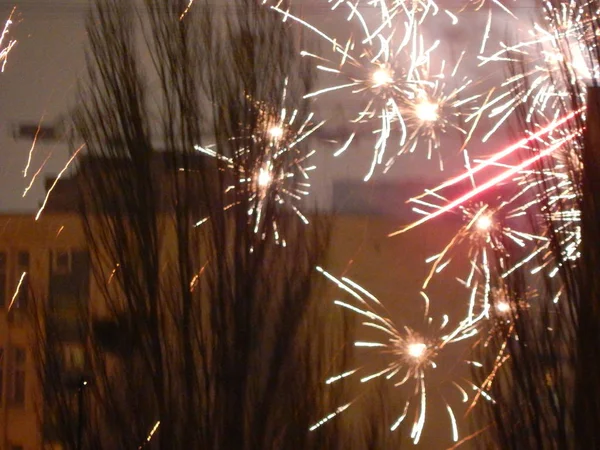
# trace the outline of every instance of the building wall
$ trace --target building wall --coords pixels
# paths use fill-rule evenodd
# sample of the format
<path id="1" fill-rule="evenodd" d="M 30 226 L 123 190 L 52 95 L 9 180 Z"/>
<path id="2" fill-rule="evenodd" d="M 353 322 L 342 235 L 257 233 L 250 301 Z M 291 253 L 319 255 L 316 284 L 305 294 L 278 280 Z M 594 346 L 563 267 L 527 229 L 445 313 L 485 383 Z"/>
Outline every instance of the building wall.
<path id="1" fill-rule="evenodd" d="M 0 405 L 0 448 L 10 450 L 36 450 L 42 448 L 42 433 L 40 425 L 41 397 L 36 381 L 34 321 L 28 320 L 26 314 L 19 314 L 15 303 L 7 310 L 22 272 L 17 263 L 18 252 L 29 251 L 29 270 L 26 279 L 30 286 L 30 305 L 45 304 L 55 309 L 55 319 L 61 321 L 59 328 L 65 334 L 60 338 L 73 344 L 64 358 L 75 365 L 80 358 L 77 354 L 77 338 L 69 324 L 69 318 L 73 313 L 73 304 L 89 295 L 90 275 L 84 252 L 84 238 L 77 215 L 71 214 L 47 214 L 37 222 L 30 216 L 0 216 L 0 253 L 7 253 L 5 304 L 0 310 L 0 347 L 3 351 L 2 368 L 2 401 Z M 376 295 L 389 309 L 391 319 L 402 323 L 406 320 L 414 321 L 421 317 L 423 304 L 419 292 L 426 273 L 425 258 L 437 252 L 453 231 L 456 224 L 440 222 L 419 228 L 407 234 L 392 238 L 386 236 L 403 224 L 384 216 L 343 215 L 334 217 L 330 254 L 325 268 L 336 276 L 348 276 Z M 25 383 L 25 396 L 23 405 L 12 405 L 6 399 L 11 386 L 8 380 L 13 365 L 8 356 L 11 348 L 24 349 L 26 353 L 24 365 Z M 439 313 L 461 312 L 462 304 L 455 301 L 463 293 L 458 283 L 447 284 L 432 286 L 431 295 L 436 300 Z M 331 284 L 324 294 L 324 301 L 333 301 L 343 293 Z M 446 440 L 444 434 L 448 427 L 439 424 L 438 440 L 426 441 L 435 448 Z M 92 284 L 90 302 L 98 313 L 102 306 L 93 300 L 99 294 Z M 428 430 L 428 435 L 436 430 Z"/>
<path id="2" fill-rule="evenodd" d="M 36 450 L 42 448 L 42 434 L 40 425 L 41 397 L 37 381 L 35 340 L 37 333 L 30 315 L 38 313 L 33 309 L 26 313 L 26 308 L 33 308 L 48 299 L 53 253 L 75 248 L 82 248 L 83 236 L 74 215 L 54 215 L 43 218 L 36 222 L 31 215 L 2 215 L 0 219 L 0 259 L 6 254 L 4 265 L 0 260 L 0 286 L 4 284 L 4 303 L 0 308 L 0 348 L 2 352 L 0 368 L 0 387 L 2 394 L 0 405 L 0 448 L 8 450 Z M 25 253 L 29 256 L 29 267 L 23 267 Z M 15 292 L 23 272 L 26 273 L 15 296 Z"/>

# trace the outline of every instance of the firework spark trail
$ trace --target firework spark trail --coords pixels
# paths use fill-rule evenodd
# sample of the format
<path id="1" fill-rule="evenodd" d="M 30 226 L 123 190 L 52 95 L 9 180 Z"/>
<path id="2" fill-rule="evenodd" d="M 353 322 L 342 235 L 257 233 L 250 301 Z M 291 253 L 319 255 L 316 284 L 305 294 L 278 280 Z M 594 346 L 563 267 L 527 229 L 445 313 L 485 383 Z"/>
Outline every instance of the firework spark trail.
<path id="1" fill-rule="evenodd" d="M 551 154 L 565 143 L 576 137 L 578 134 L 572 133 L 539 153 L 523 161 L 519 164 L 495 176 L 451 202 L 419 220 L 399 230 L 389 234 L 388 238 L 405 232 L 418 226 L 455 208 L 501 182 L 506 180 L 517 173 L 530 166 L 537 161 Z"/>
<path id="2" fill-rule="evenodd" d="M 300 111 L 296 109 L 289 110 L 286 106 L 288 80 L 286 78 L 280 101 L 278 106 L 267 105 L 261 102 L 250 102 L 259 114 L 259 129 L 250 131 L 248 135 L 231 137 L 230 142 L 234 144 L 239 143 L 239 147 L 232 156 L 223 155 L 211 146 L 195 146 L 196 150 L 224 164 L 233 179 L 232 183 L 224 189 L 224 193 L 233 195 L 233 200 L 223 208 L 224 212 L 240 204 L 247 204 L 249 221 L 257 234 L 263 227 L 264 210 L 267 205 L 290 208 L 303 223 L 308 224 L 308 219 L 300 209 L 302 200 L 309 195 L 310 183 L 309 173 L 317 167 L 308 163 L 310 159 L 316 152 L 315 150 L 306 151 L 301 145 L 310 136 L 323 126 L 325 121 L 313 123 L 314 113 L 308 113 L 303 119 L 299 118 Z M 285 237 L 280 236 L 275 218 L 269 227 L 276 241 L 285 246 Z M 261 158 L 248 166 L 247 159 L 259 147 Z M 197 221 L 196 227 L 208 222 L 208 216 Z M 243 201 L 239 200 L 240 189 L 249 197 Z"/>
<path id="3" fill-rule="evenodd" d="M 512 217 L 523 217 L 530 213 L 532 218 L 539 218 L 542 228 L 550 227 L 553 231 L 553 235 L 558 239 L 561 256 L 557 257 L 550 247 L 552 241 L 547 236 L 547 230 L 538 238 L 536 248 L 501 274 L 503 278 L 531 263 L 535 263 L 530 272 L 533 276 L 545 268 L 550 278 L 554 277 L 562 265 L 567 261 L 574 261 L 578 260 L 581 241 L 580 219 L 581 215 L 578 209 L 579 187 L 574 180 L 582 170 L 582 164 L 579 156 L 579 140 L 574 140 L 570 145 L 551 155 L 547 164 L 541 167 L 525 170 L 515 176 L 510 182 L 524 194 L 529 194 L 532 198 L 512 212 Z M 542 147 L 551 145 L 558 139 L 551 134 L 546 138 L 535 144 Z M 496 163 L 499 168 L 506 169 L 513 166 Z M 566 130 L 557 129 L 559 136 L 563 137 Z"/>
<path id="4" fill-rule="evenodd" d="M 194 0 L 189 0 L 188 4 L 185 8 L 183 12 L 181 14 L 179 18 L 180 21 L 184 19 L 184 18 L 187 14 L 191 8 L 194 2 Z"/>
<path id="5" fill-rule="evenodd" d="M 38 136 L 41 130 L 44 117 L 44 115 L 42 115 L 38 124 L 33 140 L 31 147 L 28 153 L 28 157 L 25 168 L 24 167 L 23 174 L 24 178 L 26 178 L 32 159 L 35 147 L 37 142 Z"/>
<path id="6" fill-rule="evenodd" d="M 36 172 L 35 172 L 31 178 L 30 182 L 26 188 L 25 189 L 22 196 L 25 197 L 30 189 L 31 189 L 34 183 L 38 176 L 42 171 L 52 155 L 52 154 L 50 151 L 40 166 Z"/>
<path id="7" fill-rule="evenodd" d="M 526 148 L 528 143 L 538 140 L 543 136 L 548 134 L 554 131 L 578 115 L 584 112 L 586 108 L 582 107 L 581 109 L 572 112 L 555 121 L 536 132 L 524 138 L 504 149 L 495 153 L 489 158 L 483 160 L 474 167 L 455 177 L 451 178 L 434 188 L 426 190 L 426 192 L 413 199 L 418 199 L 436 192 L 447 187 L 454 185 L 460 182 L 473 177 L 473 175 L 505 158 L 519 150 Z"/>
<path id="8" fill-rule="evenodd" d="M 138 448 L 138 450 L 140 450 L 146 445 L 151 442 L 152 439 L 154 435 L 158 429 L 160 425 L 160 420 L 153 425 L 153 426 L 145 440 Z"/>
<path id="9" fill-rule="evenodd" d="M 4 71 L 7 61 L 8 55 L 14 46 L 18 42 L 15 40 L 9 40 L 5 46 L 4 41 L 8 34 L 10 26 L 13 22 L 12 23 L 12 18 L 16 10 L 14 6 L 8 18 L 5 23 L 4 27 L 0 36 L 0 72 Z"/>
<path id="10" fill-rule="evenodd" d="M 63 174 L 64 174 L 79 153 L 85 146 L 85 144 L 83 144 L 75 150 L 70 158 L 67 162 L 64 167 L 58 174 L 55 179 L 53 183 L 47 191 L 46 195 L 41 206 L 36 214 L 35 218 L 36 222 L 40 217 L 42 213 L 45 208 L 49 198 L 52 192 L 58 183 Z"/>
<path id="11" fill-rule="evenodd" d="M 301 55 L 316 60 L 318 70 L 335 79 L 322 88 L 307 94 L 306 98 L 316 97 L 337 91 L 350 93 L 362 103 L 350 122 L 355 129 L 335 157 L 348 148 L 357 134 L 356 129 L 362 128 L 374 135 L 372 159 L 364 179 L 368 181 L 373 175 L 377 167 L 383 164 L 383 172 L 387 171 L 399 155 L 413 152 L 421 143 L 427 147 L 428 159 L 440 145 L 440 135 L 451 129 L 464 133 L 457 120 L 462 114 L 458 109 L 477 99 L 480 95 L 471 95 L 464 99 L 459 98 L 473 81 L 465 78 L 456 88 L 448 88 L 444 73 L 445 61 L 440 62 L 440 72 L 433 72 L 430 62 L 433 52 L 440 45 L 438 40 L 427 46 L 419 32 L 419 26 L 428 14 L 437 14 L 439 9 L 433 1 L 397 1 L 384 8 L 381 19 L 372 30 L 354 3 L 338 1 L 331 8 L 346 7 L 349 11 L 348 21 L 354 20 L 359 23 L 363 38 L 349 38 L 345 42 L 330 36 L 304 20 L 277 6 L 270 7 L 283 16 L 283 20 L 292 20 L 313 32 L 330 44 L 334 57 L 328 58 L 302 50 Z M 384 159 L 397 136 L 397 149 L 395 156 Z M 447 80 L 456 81 L 456 73 L 463 54 Z M 404 21 L 404 30 L 393 26 L 392 19 L 397 23 Z"/>
<path id="12" fill-rule="evenodd" d="M 594 19 L 585 15 L 584 10 L 577 1 L 562 2 L 558 10 L 546 4 L 544 22 L 535 24 L 528 33 L 533 38 L 526 40 L 522 40 L 512 45 L 501 44 L 501 49 L 490 56 L 480 56 L 480 66 L 493 62 L 509 63 L 519 67 L 518 72 L 500 84 L 498 96 L 482 107 L 481 111 L 489 111 L 489 118 L 496 120 L 495 124 L 483 138 L 484 143 L 514 113 L 521 107 L 526 111 L 525 120 L 531 122 L 536 120 L 535 115 L 559 109 L 564 101 L 571 95 L 569 86 L 577 85 L 581 101 L 585 104 L 586 81 L 597 78 L 600 73 L 598 65 L 590 56 L 590 48 L 594 46 L 595 32 L 591 23 Z"/>
<path id="13" fill-rule="evenodd" d="M 325 383 L 330 384 L 352 376 L 358 376 L 363 384 L 383 377 L 397 388 L 405 388 L 409 398 L 406 402 L 401 413 L 391 427 L 392 432 L 398 428 L 409 415 L 413 417 L 410 434 L 414 444 L 418 443 L 424 430 L 427 414 L 427 398 L 428 372 L 438 367 L 435 361 L 438 354 L 448 345 L 475 336 L 473 322 L 463 320 L 458 326 L 441 337 L 440 332 L 447 326 L 449 318 L 444 316 L 440 328 L 431 330 L 433 319 L 426 314 L 423 320 L 423 330 L 418 331 L 407 326 L 397 327 L 392 320 L 387 317 L 389 314 L 381 302 L 372 294 L 358 284 L 347 278 L 337 278 L 318 266 L 318 271 L 344 291 L 351 295 L 356 304 L 336 299 L 333 303 L 364 318 L 362 325 L 378 333 L 380 338 L 354 342 L 355 347 L 368 349 L 385 358 L 387 362 L 378 363 L 373 367 L 362 366 L 331 377 Z M 452 429 L 452 439 L 458 441 L 458 427 L 452 406 L 443 397 Z M 469 394 L 454 381 L 452 386 L 458 389 L 463 398 Z M 314 429 L 334 416 L 330 415 L 316 424 Z M 425 310 L 428 311 L 429 299 L 424 294 Z"/>
<path id="14" fill-rule="evenodd" d="M 19 280 L 14 293 L 8 306 L 7 310 L 9 313 L 14 303 L 17 298 L 23 282 L 27 274 L 27 272 L 23 272 Z"/>
<path id="15" fill-rule="evenodd" d="M 429 52 L 413 72 L 414 96 L 410 98 L 402 105 L 399 116 L 404 122 L 400 124 L 407 138 L 401 144 L 396 156 L 414 152 L 418 146 L 425 146 L 427 150 L 427 159 L 431 159 L 434 150 L 438 154 L 441 170 L 443 170 L 443 160 L 439 150 L 441 143 L 441 137 L 453 130 L 468 138 L 468 133 L 461 125 L 461 118 L 466 115 L 465 108 L 475 109 L 474 104 L 482 95 L 476 94 L 462 97 L 472 85 L 473 81 L 466 77 L 456 83 L 458 70 L 466 52 L 462 51 L 456 63 L 446 74 L 446 60 L 439 61 L 439 70 L 433 71 Z M 396 157 L 391 157 L 386 164 L 385 173 L 390 167 Z M 448 79 L 458 86 L 452 88 L 448 83 Z"/>
<path id="16" fill-rule="evenodd" d="M 516 15 L 502 2 L 499 0 L 472 0 L 461 10 L 463 11 L 470 5 L 474 5 L 474 10 L 479 11 L 487 4 L 489 4 L 487 21 L 485 27 L 484 33 L 482 39 L 482 43 L 480 49 L 480 54 L 484 52 L 486 48 L 487 42 L 489 41 L 493 15 L 492 12 L 492 5 L 495 5 L 514 19 L 517 19 Z"/>

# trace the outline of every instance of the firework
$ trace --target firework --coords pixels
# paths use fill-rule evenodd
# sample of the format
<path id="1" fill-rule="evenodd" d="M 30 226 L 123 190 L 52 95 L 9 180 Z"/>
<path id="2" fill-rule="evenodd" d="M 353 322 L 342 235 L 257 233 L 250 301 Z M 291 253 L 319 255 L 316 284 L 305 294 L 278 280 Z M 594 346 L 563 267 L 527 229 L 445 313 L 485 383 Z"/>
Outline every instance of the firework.
<path id="1" fill-rule="evenodd" d="M 490 275 L 495 269 L 494 264 L 500 264 L 499 270 L 504 270 L 502 255 L 508 254 L 505 243 L 507 239 L 521 248 L 538 241 L 547 240 L 540 236 L 536 236 L 518 229 L 518 223 L 511 225 L 511 221 L 521 216 L 521 208 L 518 202 L 524 200 L 526 191 L 519 190 L 513 195 L 508 197 L 500 195 L 488 201 L 478 200 L 468 201 L 457 206 L 453 213 L 459 216 L 462 224 L 455 235 L 441 252 L 428 258 L 426 262 L 432 265 L 428 275 L 423 284 L 423 289 L 427 287 L 433 276 L 443 271 L 451 262 L 457 254 L 461 254 L 461 259 L 466 256 L 469 268 L 469 272 L 466 278 L 466 285 L 470 286 L 474 283 L 482 283 L 490 289 Z M 412 210 L 426 217 L 444 208 L 448 203 L 448 199 L 437 193 L 431 193 L 431 198 L 411 199 L 417 206 Z M 477 280 L 477 275 L 481 276 L 484 280 Z"/>
<path id="2" fill-rule="evenodd" d="M 5 66 L 7 62 L 8 54 L 16 44 L 16 40 L 9 39 L 8 42 L 5 42 L 8 36 L 9 28 L 12 24 L 12 18 L 14 14 L 16 8 L 13 8 L 10 14 L 8 19 L 6 21 L 0 36 L 0 71 L 4 71 Z"/>
<path id="3" fill-rule="evenodd" d="M 390 146 L 395 155 L 414 151 L 421 142 L 428 147 L 428 156 L 439 147 L 439 136 L 450 129 L 462 130 L 455 119 L 460 115 L 458 108 L 478 97 L 460 98 L 464 89 L 472 82 L 466 79 L 456 88 L 448 87 L 444 74 L 445 62 L 441 62 L 441 70 L 437 73 L 432 71 L 430 62 L 432 53 L 440 45 L 438 40 L 427 46 L 419 32 L 419 26 L 429 12 L 436 13 L 439 9 L 432 1 L 397 1 L 388 4 L 378 3 L 383 9 L 380 19 L 371 27 L 356 6 L 349 2 L 336 2 L 331 9 L 342 6 L 349 9 L 349 20 L 356 21 L 360 27 L 360 37 L 349 37 L 346 41 L 335 37 L 331 37 L 304 20 L 277 6 L 271 6 L 287 20 L 292 20 L 311 30 L 330 45 L 332 54 L 330 58 L 302 50 L 302 56 L 314 59 L 318 69 L 323 73 L 326 86 L 310 93 L 305 97 L 320 97 L 336 92 L 346 92 L 353 96 L 358 107 L 355 116 L 350 120 L 355 131 L 350 134 L 338 155 L 348 148 L 360 131 L 374 136 L 371 164 L 364 179 L 369 180 L 379 165 L 383 165 L 386 171 L 394 161 L 396 157 L 387 157 Z M 457 63 L 450 77 L 456 75 Z"/>
<path id="4" fill-rule="evenodd" d="M 551 231 L 558 240 L 561 253 L 559 259 L 550 248 L 550 238 L 539 242 L 537 248 L 502 276 L 506 276 L 527 264 L 532 265 L 531 273 L 535 274 L 545 269 L 552 279 L 566 261 L 575 262 L 580 256 L 581 233 L 580 223 L 581 217 L 578 201 L 580 197 L 580 186 L 578 182 L 581 178 L 582 164 L 580 157 L 580 139 L 573 139 L 555 153 L 542 165 L 531 170 L 524 171 L 514 178 L 514 184 L 524 191 L 534 192 L 535 195 L 531 202 L 522 207 L 523 212 L 535 218 L 540 228 L 548 228 L 547 234 Z M 534 147 L 550 146 L 572 131 L 565 128 L 558 128 L 548 135 L 533 142 Z M 581 137 L 583 130 L 575 130 L 576 135 Z"/>
<path id="5" fill-rule="evenodd" d="M 511 45 L 501 44 L 501 49 L 490 56 L 481 57 L 480 67 L 495 61 L 513 65 L 513 75 L 499 85 L 499 94 L 481 107 L 483 111 L 488 111 L 489 117 L 495 120 L 495 124 L 483 139 L 484 143 L 510 117 L 520 108 L 525 108 L 525 122 L 534 122 L 536 114 L 545 115 L 549 112 L 564 109 L 563 104 L 571 97 L 571 89 L 574 85 L 583 103 L 585 99 L 586 83 L 598 75 L 598 68 L 590 55 L 595 43 L 595 33 L 590 23 L 591 19 L 577 1 L 573 1 L 561 3 L 558 9 L 547 7 L 543 22 L 534 24 L 533 28 L 527 33 L 530 37 Z M 556 75 L 562 73 L 565 68 L 566 78 Z M 467 121 L 473 120 L 476 115 L 472 115 Z"/>
<path id="6" fill-rule="evenodd" d="M 290 110 L 286 108 L 287 84 L 286 80 L 280 104 L 276 107 L 259 102 L 249 102 L 258 112 L 258 123 L 256 129 L 248 130 L 248 135 L 233 137 L 232 141 L 238 149 L 231 157 L 219 153 L 211 146 L 195 146 L 196 150 L 217 160 L 224 164 L 230 172 L 232 183 L 225 188 L 225 192 L 234 198 L 223 208 L 227 210 L 241 203 L 239 195 L 245 195 L 243 204 L 248 205 L 249 222 L 256 233 L 265 229 L 264 220 L 266 207 L 287 208 L 295 213 L 305 224 L 309 221 L 301 211 L 301 202 L 309 194 L 310 184 L 309 174 L 317 167 L 309 164 L 310 157 L 315 154 L 316 150 L 306 151 L 302 142 L 322 126 L 325 122 L 313 122 L 314 113 L 310 113 L 301 118 L 301 114 L 298 109 Z M 275 240 L 285 246 L 285 239 L 279 234 L 277 222 L 274 218 L 270 226 L 274 234 Z M 207 221 L 208 217 L 197 221 L 197 226 Z M 260 148 L 258 159 L 251 157 Z M 275 218 L 278 214 L 268 215 Z"/>
<path id="7" fill-rule="evenodd" d="M 447 65 L 445 60 L 441 61 L 439 71 L 435 72 L 431 69 L 432 64 L 428 55 L 425 59 L 425 63 L 421 64 L 414 73 L 414 93 L 404 104 L 402 108 L 402 117 L 404 121 L 402 128 L 406 130 L 406 139 L 401 144 L 397 156 L 407 152 L 412 154 L 419 145 L 427 148 L 427 159 L 431 159 L 434 151 L 438 154 L 441 171 L 443 168 L 443 159 L 439 151 L 442 137 L 451 131 L 455 131 L 464 136 L 468 134 L 461 123 L 466 115 L 465 110 L 469 108 L 474 109 L 474 102 L 481 97 L 481 93 L 463 97 L 473 82 L 470 78 L 464 78 L 458 82 L 456 88 L 449 84 L 450 79 L 456 84 L 457 73 L 465 52 L 463 51 L 452 69 L 445 74 Z M 395 156 L 386 163 L 386 170 L 395 161 Z"/>
<path id="8" fill-rule="evenodd" d="M 450 344 L 471 338 L 477 334 L 477 330 L 473 326 L 474 322 L 463 321 L 454 329 L 449 328 L 449 317 L 445 315 L 439 326 L 434 326 L 434 320 L 429 315 L 429 298 L 422 292 L 425 301 L 424 316 L 418 327 L 398 326 L 391 320 L 385 307 L 374 295 L 348 278 L 337 278 L 322 269 L 317 269 L 351 297 L 351 301 L 335 300 L 335 304 L 352 312 L 364 319 L 362 325 L 371 332 L 373 337 L 367 340 L 358 340 L 353 345 L 371 352 L 372 362 L 359 368 L 335 375 L 327 380 L 329 384 L 351 376 L 359 378 L 362 383 L 383 378 L 404 393 L 406 399 L 399 415 L 391 427 L 393 432 L 410 416 L 412 420 L 410 436 L 415 444 L 419 442 L 425 426 L 427 414 L 427 395 L 430 375 L 431 371 L 438 369 L 437 363 L 438 355 Z M 455 443 L 458 439 L 458 427 L 452 406 L 444 400 L 452 429 L 452 435 Z M 469 397 L 465 389 L 455 382 L 450 384 L 460 392 L 463 402 L 467 402 Z M 478 387 L 467 381 L 468 386 L 478 392 Z"/>

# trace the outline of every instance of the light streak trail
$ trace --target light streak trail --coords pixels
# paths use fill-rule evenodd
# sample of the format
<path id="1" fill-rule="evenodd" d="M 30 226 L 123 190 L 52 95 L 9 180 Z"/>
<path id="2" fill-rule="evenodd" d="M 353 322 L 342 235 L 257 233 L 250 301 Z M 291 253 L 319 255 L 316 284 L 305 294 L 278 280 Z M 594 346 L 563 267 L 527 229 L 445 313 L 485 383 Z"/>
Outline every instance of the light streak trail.
<path id="1" fill-rule="evenodd" d="M 365 340 L 354 341 L 355 346 L 383 357 L 385 361 L 366 364 L 329 377 L 325 383 L 331 384 L 356 375 L 361 383 L 367 383 L 377 379 L 384 379 L 392 384 L 395 389 L 402 389 L 407 399 L 402 411 L 391 427 L 391 431 L 395 431 L 409 414 L 412 418 L 410 437 L 416 445 L 420 440 L 425 426 L 427 414 L 427 387 L 430 383 L 428 374 L 437 368 L 435 358 L 449 345 L 472 337 L 476 335 L 475 322 L 465 320 L 443 337 L 439 335 L 440 330 L 448 325 L 449 318 L 445 315 L 439 328 L 432 326 L 432 319 L 427 312 L 423 318 L 423 328 L 417 330 L 408 326 L 395 326 L 381 301 L 363 287 L 346 277 L 339 279 L 320 267 L 316 267 L 319 272 L 352 297 L 353 303 L 336 299 L 333 303 L 358 315 L 364 319 L 360 325 L 378 332 L 380 336 Z M 452 438 L 456 441 L 458 437 L 458 427 L 452 407 L 444 401 L 452 428 Z M 449 384 L 453 389 L 457 388 L 463 398 L 470 399 L 465 390 L 455 382 Z M 329 415 L 313 427 L 316 427 L 335 416 Z M 430 300 L 423 294 L 426 311 Z"/>
<path id="2" fill-rule="evenodd" d="M 48 190 L 41 206 L 36 214 L 35 218 L 36 222 L 40 217 L 42 213 L 45 208 L 49 198 L 52 192 L 58 183 L 60 179 L 64 173 L 69 167 L 79 153 L 85 146 L 83 143 L 79 148 L 76 149 L 71 157 L 67 162 L 64 167 L 59 173 L 51 186 Z"/>
<path id="3" fill-rule="evenodd" d="M 9 313 L 14 303 L 17 298 L 22 284 L 27 274 L 27 272 L 23 272 L 16 287 L 15 291 L 13 295 L 10 303 L 8 306 L 7 310 Z"/>
<path id="4" fill-rule="evenodd" d="M 28 157 L 26 165 L 23 172 L 23 176 L 26 177 L 31 163 L 32 157 L 39 133 L 40 132 L 44 116 L 43 114 L 38 124 L 33 140 L 30 150 L 28 153 Z"/>
<path id="5" fill-rule="evenodd" d="M 518 150 L 525 148 L 528 143 L 532 142 L 553 131 L 573 118 L 586 110 L 585 106 L 580 109 L 572 112 L 555 121 L 531 135 L 524 138 L 504 149 L 495 153 L 491 157 L 484 160 L 473 168 L 468 170 L 460 175 L 450 179 L 444 182 L 438 186 L 432 189 L 428 189 L 425 193 L 415 197 L 417 199 L 445 188 L 456 184 L 466 179 L 470 178 L 475 174 L 488 167 L 493 165 L 500 160 L 508 156 Z"/>
<path id="6" fill-rule="evenodd" d="M 160 425 L 160 421 L 157 421 L 152 428 L 149 433 L 144 443 L 141 444 L 138 448 L 138 450 L 142 449 L 142 448 L 152 440 L 153 436 L 156 432 L 158 429 Z"/>
<path id="7" fill-rule="evenodd" d="M 409 225 L 399 230 L 389 234 L 388 237 L 396 236 L 424 223 L 449 211 L 499 183 L 509 178 L 520 171 L 526 168 L 543 157 L 549 155 L 569 140 L 575 137 L 575 132 L 567 137 L 559 141 L 540 153 L 528 159 L 496 176 L 451 202 L 447 205 Z"/>
<path id="8" fill-rule="evenodd" d="M 0 61 L 1 65 L 0 68 L 0 72 L 3 72 L 5 68 L 8 59 L 8 55 L 17 42 L 16 40 L 9 40 L 5 46 L 4 41 L 8 34 L 9 29 L 13 22 L 12 19 L 17 7 L 13 7 L 9 16 L 5 23 L 4 27 L 0 36 Z"/>
<path id="9" fill-rule="evenodd" d="M 35 181 L 46 165 L 53 153 L 49 152 L 44 161 L 33 175 L 30 180 L 29 184 L 28 185 L 25 189 L 23 193 L 22 197 L 25 197 L 30 189 L 31 189 Z"/>
<path id="10" fill-rule="evenodd" d="M 399 0 L 392 3 L 380 2 L 382 12 L 379 22 L 371 28 L 355 2 L 340 1 L 333 4 L 332 9 L 345 8 L 349 10 L 348 21 L 357 21 L 362 31 L 362 38 L 350 38 L 345 41 L 330 36 L 306 21 L 277 6 L 270 6 L 274 11 L 313 32 L 330 44 L 333 57 L 329 58 L 304 51 L 300 55 L 318 60 L 317 69 L 333 79 L 325 86 L 307 94 L 305 98 L 317 98 L 332 92 L 347 92 L 357 99 L 350 123 L 372 135 L 372 155 L 364 181 L 371 179 L 378 167 L 383 164 L 382 171 L 387 172 L 400 155 L 413 152 L 422 145 L 427 148 L 427 158 L 431 159 L 433 151 L 437 152 L 440 146 L 440 136 L 454 130 L 466 134 L 460 125 L 461 110 L 469 103 L 477 99 L 480 95 L 471 95 L 464 99 L 460 98 L 472 80 L 464 79 L 456 84 L 458 65 L 463 58 L 462 53 L 450 78 L 444 74 L 445 61 L 440 62 L 441 70 L 433 72 L 430 62 L 434 51 L 439 45 L 439 40 L 427 46 L 418 29 L 428 14 L 436 15 L 440 9 L 434 1 L 407 1 Z M 351 144 L 357 131 L 353 131 L 335 156 L 342 154 Z M 404 22 L 404 30 L 394 26 L 392 20 Z M 392 147 L 391 140 L 398 137 L 397 151 Z M 446 80 L 451 80 L 457 87 L 451 88 Z M 440 155 L 440 168 L 444 164 Z M 456 23 L 456 16 L 449 14 Z"/>

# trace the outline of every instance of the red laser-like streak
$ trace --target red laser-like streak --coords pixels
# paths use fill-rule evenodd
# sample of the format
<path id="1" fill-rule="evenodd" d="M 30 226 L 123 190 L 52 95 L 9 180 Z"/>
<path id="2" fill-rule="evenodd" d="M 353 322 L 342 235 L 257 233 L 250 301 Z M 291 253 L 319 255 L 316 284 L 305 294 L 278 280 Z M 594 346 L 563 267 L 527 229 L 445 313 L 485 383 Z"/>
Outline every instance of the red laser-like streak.
<path id="1" fill-rule="evenodd" d="M 536 161 L 552 153 L 566 142 L 574 137 L 577 133 L 573 133 L 562 140 L 557 142 L 545 150 L 540 152 L 534 156 L 507 170 L 494 177 L 486 182 L 443 207 L 432 213 L 398 231 L 389 234 L 388 237 L 392 237 L 407 231 L 432 219 L 452 209 L 477 195 L 491 187 L 513 175 L 519 171 L 527 167 Z"/>
<path id="2" fill-rule="evenodd" d="M 569 120 L 578 114 L 584 111 L 586 107 L 585 106 L 576 111 L 572 112 L 557 121 L 554 122 L 530 136 L 522 139 L 516 143 L 495 154 L 490 158 L 484 161 L 460 175 L 447 181 L 436 187 L 414 198 L 418 199 L 432 192 L 436 192 L 444 188 L 455 184 L 469 177 L 495 162 L 501 159 L 522 147 L 529 142 L 542 136 L 548 133 Z"/>

